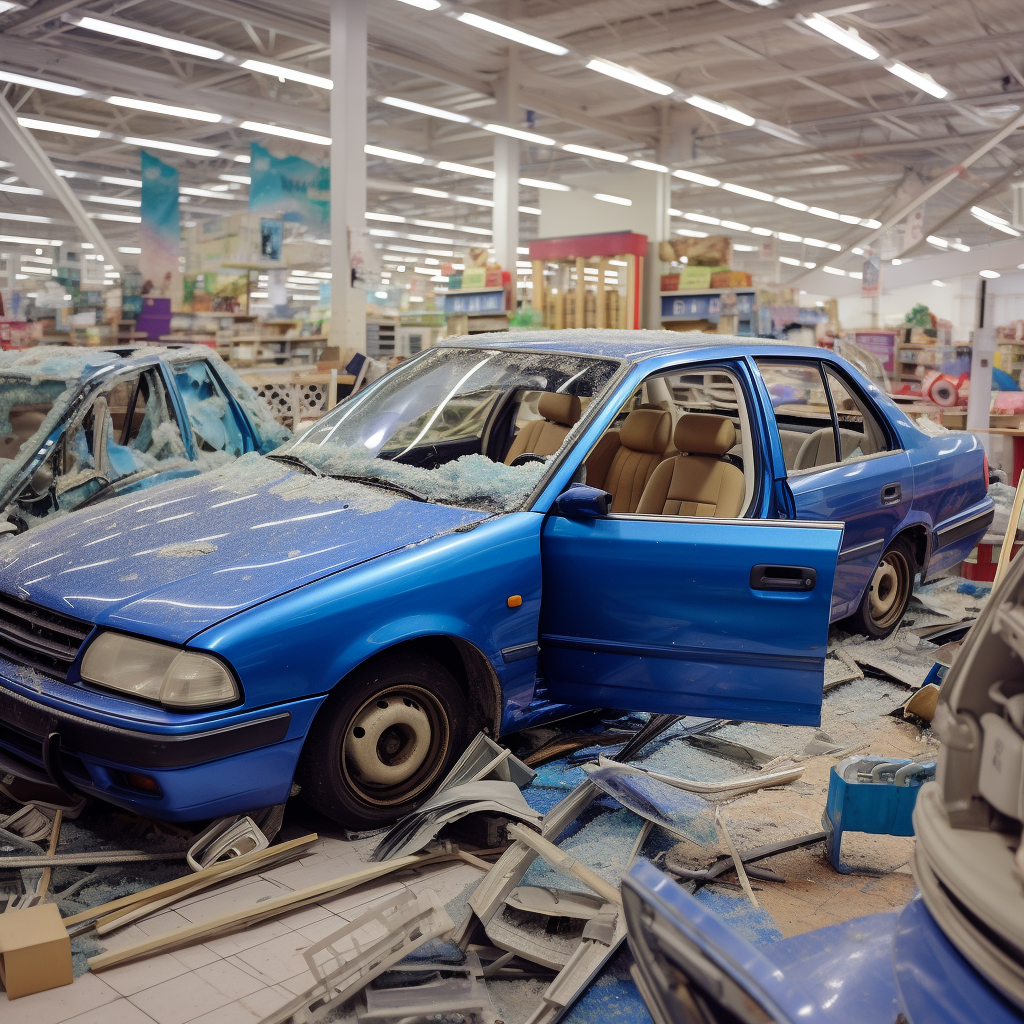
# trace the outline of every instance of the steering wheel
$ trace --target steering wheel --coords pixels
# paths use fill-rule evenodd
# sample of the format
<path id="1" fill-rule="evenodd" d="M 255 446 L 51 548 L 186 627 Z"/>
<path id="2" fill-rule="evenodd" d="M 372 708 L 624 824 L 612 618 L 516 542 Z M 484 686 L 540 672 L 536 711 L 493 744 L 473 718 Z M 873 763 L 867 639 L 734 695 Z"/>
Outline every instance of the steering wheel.
<path id="1" fill-rule="evenodd" d="M 512 460 L 509 467 L 515 467 L 524 465 L 530 462 L 545 462 L 545 457 L 535 453 L 522 453 Z"/>

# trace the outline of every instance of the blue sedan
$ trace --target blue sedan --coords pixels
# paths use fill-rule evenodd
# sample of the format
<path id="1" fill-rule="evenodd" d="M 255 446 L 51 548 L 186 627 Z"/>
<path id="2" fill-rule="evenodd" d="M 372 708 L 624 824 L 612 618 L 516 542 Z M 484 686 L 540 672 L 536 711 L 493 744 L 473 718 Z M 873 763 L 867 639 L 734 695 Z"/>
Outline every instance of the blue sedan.
<path id="1" fill-rule="evenodd" d="M 958 564 L 993 517 L 982 445 L 969 433 L 927 437 L 852 366 L 824 351 L 696 334 L 567 330 L 494 335 L 448 341 L 402 365 L 335 409 L 304 435 L 266 456 L 250 453 L 210 473 L 81 510 L 0 546 L 0 769 L 57 783 L 159 819 L 196 820 L 282 803 L 297 784 L 305 801 L 351 828 L 379 827 L 414 807 L 437 784 L 478 729 L 495 736 L 588 708 L 609 707 L 805 725 L 819 722 L 828 625 L 839 618 L 876 637 L 897 627 L 915 581 Z"/>

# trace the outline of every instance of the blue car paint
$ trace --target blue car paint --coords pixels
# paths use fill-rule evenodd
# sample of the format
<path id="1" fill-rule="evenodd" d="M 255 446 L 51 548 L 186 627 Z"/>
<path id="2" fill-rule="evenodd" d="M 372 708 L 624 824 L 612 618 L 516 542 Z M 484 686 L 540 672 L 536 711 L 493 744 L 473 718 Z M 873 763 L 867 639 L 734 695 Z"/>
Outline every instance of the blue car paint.
<path id="1" fill-rule="evenodd" d="M 578 435 L 520 511 L 499 516 L 462 508 L 399 499 L 373 511 L 334 502 L 284 498 L 271 492 L 282 483 L 311 481 L 281 465 L 282 478 L 252 486 L 250 494 L 216 492 L 213 477 L 196 477 L 65 517 L 57 528 L 40 526 L 0 561 L 0 591 L 111 628 L 215 653 L 232 665 L 245 697 L 238 707 L 183 714 L 135 702 L 81 683 L 76 661 L 66 682 L 30 680 L 0 658 L 0 685 L 46 706 L 156 736 L 200 733 L 215 726 L 261 720 L 285 708 L 292 714 L 285 737 L 258 749 L 193 766 L 146 772 L 159 777 L 162 797 L 145 796 L 109 781 L 135 765 L 83 757 L 93 779 L 78 784 L 98 796 L 172 821 L 211 817 L 283 799 L 314 713 L 337 682 L 376 653 L 420 637 L 448 637 L 486 669 L 480 698 L 496 731 L 507 731 L 570 711 L 564 701 L 587 706 L 624 705 L 631 686 L 642 710 L 667 709 L 806 724 L 817 721 L 827 613 L 839 530 L 814 524 L 685 524 L 702 541 L 718 540 L 718 563 L 704 569 L 726 570 L 741 599 L 731 609 L 720 586 L 711 604 L 693 580 L 693 611 L 705 617 L 684 659 L 677 624 L 662 622 L 658 639 L 645 635 L 624 655 L 612 636 L 567 670 L 564 649 L 553 647 L 554 687 L 538 650 L 544 587 L 557 588 L 541 575 L 546 553 L 569 564 L 572 534 L 583 525 L 546 514 L 625 400 L 647 376 L 676 367 L 727 366 L 746 392 L 757 471 L 752 515 L 785 520 L 795 509 L 775 423 L 751 355 L 808 354 L 806 349 L 672 339 L 670 344 L 608 331 L 606 337 L 568 333 L 539 340 L 509 336 L 469 342 L 470 346 L 613 356 L 623 361 L 605 400 L 589 404 Z M 820 582 L 812 593 L 768 595 L 752 592 L 742 570 L 774 547 L 780 560 L 816 568 Z M 826 352 L 812 355 L 835 361 L 875 401 L 923 468 L 932 443 L 866 381 Z M 641 549 L 675 524 L 608 520 L 598 524 L 604 534 L 624 529 Z M 576 608 L 558 608 L 544 620 L 551 636 L 571 635 Z M 160 557 L 161 547 L 192 542 L 199 536 L 215 549 L 193 557 Z M 95 557 L 120 522 L 129 526 L 103 557 Z M 734 529 L 750 535 L 740 550 L 728 552 Z M 586 692 L 581 686 L 581 669 L 601 682 Z M 623 583 L 622 566 L 606 583 L 615 592 Z M 642 600 L 645 580 L 638 580 L 627 595 Z M 973 499 L 975 489 L 960 473 L 958 487 Z M 634 673 L 645 660 L 647 673 L 636 692 Z M 798 619 L 807 629 L 792 630 L 796 606 L 809 613 Z M 771 629 L 753 625 L 770 611 Z M 515 594 L 523 601 L 514 611 L 506 603 Z M 654 646 L 669 657 L 645 658 Z M 353 484 L 355 494 L 382 491 Z"/>
<path id="2" fill-rule="evenodd" d="M 1020 1024 L 1024 1017 L 984 980 L 947 939 L 919 896 L 899 911 L 862 917 L 774 942 L 758 950 L 649 862 L 640 860 L 623 880 L 630 945 L 645 977 L 657 989 L 664 974 L 656 962 L 669 948 L 669 944 L 651 936 L 671 931 L 698 950 L 779 1024 L 890 1024 L 899 1018 L 914 1024 Z M 639 906 L 650 916 L 642 924 Z"/>

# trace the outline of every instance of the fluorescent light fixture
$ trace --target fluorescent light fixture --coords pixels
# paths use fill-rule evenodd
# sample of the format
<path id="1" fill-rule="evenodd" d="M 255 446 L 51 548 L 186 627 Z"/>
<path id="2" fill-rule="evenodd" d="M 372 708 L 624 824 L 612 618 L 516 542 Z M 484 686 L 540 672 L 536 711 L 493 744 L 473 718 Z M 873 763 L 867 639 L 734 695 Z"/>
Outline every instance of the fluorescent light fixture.
<path id="1" fill-rule="evenodd" d="M 238 126 L 244 129 L 256 132 L 268 134 L 299 141 L 322 145 L 331 145 L 331 137 L 300 131 L 280 126 L 267 124 L 251 121 L 244 121 Z"/>
<path id="2" fill-rule="evenodd" d="M 400 237 L 398 232 L 390 230 L 372 228 L 368 230 L 368 234 L 375 237 Z"/>
<path id="3" fill-rule="evenodd" d="M 101 176 L 97 181 L 108 184 L 139 188 L 142 184 L 141 180 L 109 176 Z"/>
<path id="4" fill-rule="evenodd" d="M 463 23 L 520 44 L 528 46 L 556 56 L 563 56 L 569 52 L 568 48 L 522 31 L 506 24 L 469 12 L 459 14 L 457 20 Z"/>
<path id="5" fill-rule="evenodd" d="M 742 252 L 752 252 L 757 251 L 757 247 L 743 244 L 734 243 L 732 247 L 735 251 Z"/>
<path id="6" fill-rule="evenodd" d="M 936 287 L 947 287 L 946 283 L 942 281 L 934 278 L 931 282 L 932 285 Z"/>
<path id="7" fill-rule="evenodd" d="M 726 118 L 747 127 L 753 126 L 756 122 L 755 118 L 733 107 L 703 96 L 697 94 L 686 97 L 685 102 L 706 111 Z"/>
<path id="8" fill-rule="evenodd" d="M 453 226 L 455 230 L 472 234 L 489 236 L 493 234 L 493 230 L 484 228 L 471 226 Z M 535 212 L 539 215 L 539 210 L 535 211 L 531 208 L 521 206 L 518 208 L 520 212 Z"/>
<path id="9" fill-rule="evenodd" d="M 331 79 L 303 71 L 248 58 L 239 65 L 246 69 L 274 76 L 280 79 L 290 80 L 329 90 L 333 88 L 333 83 Z"/>
<path id="10" fill-rule="evenodd" d="M 19 74 L 5 70 L 0 70 L 0 80 L 12 83 L 71 96 L 79 97 L 86 95 L 86 90 L 79 88 Z M 0 5 L 0 13 L 3 13 L 3 7 Z"/>
<path id="11" fill-rule="evenodd" d="M 593 196 L 594 199 L 604 202 L 627 207 L 632 206 L 632 200 L 608 194 L 598 193 Z"/>
<path id="12" fill-rule="evenodd" d="M 761 227 L 751 227 L 751 232 L 757 235 L 767 237 L 769 237 L 774 233 L 769 229 Z"/>
<path id="13" fill-rule="evenodd" d="M 895 62 L 886 66 L 888 71 L 919 89 L 938 99 L 944 99 L 951 95 L 948 90 L 936 82 L 928 75 L 917 71 L 899 62 Z"/>
<path id="14" fill-rule="evenodd" d="M 950 247 L 958 251 L 965 252 L 971 251 L 969 246 L 963 244 L 958 242 L 952 242 Z"/>
<path id="15" fill-rule="evenodd" d="M 780 256 L 779 258 L 779 262 L 789 265 L 796 266 L 801 266 L 801 261 L 792 257 Z"/>
<path id="16" fill-rule="evenodd" d="M 931 235 L 926 237 L 926 241 L 938 247 L 945 249 L 949 247 L 948 241 L 937 236 Z"/>
<path id="17" fill-rule="evenodd" d="M 451 230 L 456 230 L 456 224 L 445 222 L 439 222 L 415 219 L 410 222 L 417 226 Z M 404 220 L 404 218 L 393 218 L 389 217 L 386 219 Z"/>
<path id="18" fill-rule="evenodd" d="M 721 183 L 718 179 L 687 170 L 678 169 L 671 172 L 673 176 L 693 183 L 713 187 L 718 187 Z"/>
<path id="19" fill-rule="evenodd" d="M 93 219 L 97 219 L 125 223 L 141 223 L 141 217 L 109 213 L 88 214 Z"/>
<path id="20" fill-rule="evenodd" d="M 22 255 L 21 258 L 22 263 L 28 262 L 44 264 L 51 267 L 54 261 L 51 257 L 36 256 Z"/>
<path id="21" fill-rule="evenodd" d="M 818 265 L 813 262 L 805 262 L 801 265 L 807 269 L 813 269 Z"/>
<path id="22" fill-rule="evenodd" d="M 456 240 L 453 238 L 408 233 L 403 236 L 409 239 L 427 243 L 452 244 L 456 244 Z"/>
<path id="23" fill-rule="evenodd" d="M 416 164 L 423 164 L 425 161 L 424 157 L 415 154 L 411 154 L 382 147 L 368 144 L 364 146 L 364 153 L 390 159 Z"/>
<path id="24" fill-rule="evenodd" d="M 863 226 L 872 229 L 877 229 L 881 227 L 881 222 L 873 219 L 865 219 L 860 222 L 861 226 Z"/>
<path id="25" fill-rule="evenodd" d="M 55 122 L 43 121 L 26 117 L 17 117 L 18 123 L 23 127 L 31 129 L 46 131 L 89 138 L 98 138 L 101 134 L 100 130 L 88 128 L 76 125 L 71 125 Z"/>
<path id="26" fill-rule="evenodd" d="M 86 197 L 86 201 L 97 203 L 119 206 L 132 207 L 141 207 L 141 200 L 116 197 L 111 197 L 96 195 L 91 195 Z"/>
<path id="27" fill-rule="evenodd" d="M 658 81 L 631 68 L 625 67 L 606 60 L 596 58 L 589 61 L 585 66 L 589 69 L 659 95 L 664 96 L 671 95 L 674 91 L 673 87 L 662 82 Z"/>
<path id="28" fill-rule="evenodd" d="M 858 271 L 851 271 L 847 274 L 852 278 L 858 280 L 863 280 L 863 273 Z"/>
<path id="29" fill-rule="evenodd" d="M 145 111 L 213 123 L 220 123 L 223 119 L 221 115 L 190 108 L 185 108 L 131 97 L 111 96 L 106 100 L 111 104 Z"/>
<path id="30" fill-rule="evenodd" d="M 718 225 L 722 222 L 717 218 L 712 216 L 695 213 L 683 213 L 684 219 L 712 225 Z"/>
<path id="31" fill-rule="evenodd" d="M 668 167 L 665 165 L 641 159 L 630 160 L 630 165 L 642 169 L 664 173 L 668 172 Z"/>
<path id="32" fill-rule="evenodd" d="M 48 224 L 53 223 L 53 219 L 45 216 L 24 214 L 13 212 L 0 211 L 0 220 L 10 220 L 28 223 L 33 223 Z"/>
<path id="33" fill-rule="evenodd" d="M 802 242 L 803 240 L 802 236 L 785 232 L 778 232 L 778 236 L 781 241 L 794 242 Z"/>
<path id="34" fill-rule="evenodd" d="M 814 238 L 808 238 L 806 237 L 802 239 L 805 244 L 813 247 L 822 248 L 828 248 L 829 244 L 826 241 Z"/>
<path id="35" fill-rule="evenodd" d="M 798 201 L 783 197 L 776 197 L 774 201 L 777 204 L 787 208 L 803 212 L 808 210 L 810 208 L 805 204 Z"/>
<path id="36" fill-rule="evenodd" d="M 119 246 L 118 251 L 123 254 L 132 255 L 136 255 L 141 254 L 142 250 L 138 247 L 128 246 Z"/>
<path id="37" fill-rule="evenodd" d="M 484 168 L 448 161 L 440 161 L 435 165 L 441 169 L 473 176 L 491 179 L 495 179 L 495 171 Z"/>
<path id="38" fill-rule="evenodd" d="M 0 14 L 8 13 L 13 10 L 23 9 L 24 5 L 13 0 L 0 0 Z"/>
<path id="39" fill-rule="evenodd" d="M 775 200 L 771 194 L 744 186 L 726 182 L 722 184 L 722 188 L 728 191 L 751 198 L 767 202 L 771 202 Z"/>
<path id="40" fill-rule="evenodd" d="M 401 0 L 399 1 L 411 6 L 427 11 L 432 11 L 438 9 L 441 5 L 440 0 Z"/>
<path id="41" fill-rule="evenodd" d="M 842 246 L 836 243 L 828 243 L 826 247 L 830 250 L 839 252 L 842 251 Z"/>
<path id="42" fill-rule="evenodd" d="M 12 244 L 19 244 L 35 246 L 51 246 L 58 247 L 64 244 L 61 240 L 46 239 L 0 234 L 0 242 L 4 242 Z"/>
<path id="43" fill-rule="evenodd" d="M 628 157 L 622 154 L 574 144 L 567 144 L 562 146 L 563 150 L 580 155 L 593 157 L 619 163 L 623 163 L 628 162 Z"/>
<path id="44" fill-rule="evenodd" d="M 838 219 L 842 222 L 848 224 L 860 224 L 860 218 L 852 215 L 844 214 L 839 214 Z"/>
<path id="45" fill-rule="evenodd" d="M 251 179 L 249 176 L 225 174 L 218 175 L 219 180 L 240 184 L 247 185 L 251 184 Z"/>
<path id="46" fill-rule="evenodd" d="M 51 269 L 45 267 L 23 266 L 21 267 L 22 273 L 29 274 L 36 274 L 46 276 L 53 276 Z"/>
<path id="47" fill-rule="evenodd" d="M 545 136 L 502 125 L 492 123 L 488 123 L 483 126 L 485 130 L 498 134 L 545 146 L 550 146 L 555 145 L 555 140 Z"/>
<path id="48" fill-rule="evenodd" d="M 668 212 L 670 216 L 674 216 L 678 217 L 683 215 L 681 211 L 674 208 L 669 208 Z"/>
<path id="49" fill-rule="evenodd" d="M 413 187 L 412 191 L 414 194 L 428 196 L 438 198 L 447 198 L 450 194 L 444 191 L 420 187 Z"/>
<path id="50" fill-rule="evenodd" d="M 41 196 L 45 193 L 41 189 L 25 186 L 21 186 L 6 184 L 0 184 L 0 192 L 5 192 L 14 194 L 18 194 L 38 196 Z"/>
<path id="51" fill-rule="evenodd" d="M 880 56 L 879 51 L 863 40 L 855 30 L 844 28 L 817 13 L 807 16 L 798 15 L 798 20 L 808 27 L 829 39 L 848 49 L 867 60 L 875 60 Z"/>
<path id="52" fill-rule="evenodd" d="M 528 187 L 532 187 L 540 189 L 565 192 L 571 191 L 571 187 L 560 183 L 528 178 L 519 178 L 519 184 Z"/>
<path id="53" fill-rule="evenodd" d="M 750 226 L 742 223 L 728 220 L 723 220 L 720 222 L 722 227 L 745 232 L 750 231 Z"/>
<path id="54" fill-rule="evenodd" d="M 970 211 L 973 216 L 980 221 L 990 227 L 1016 237 L 1020 237 L 1020 232 L 1013 228 L 1008 221 L 977 206 L 972 206 Z"/>
<path id="55" fill-rule="evenodd" d="M 153 46 L 212 60 L 220 60 L 226 55 L 223 51 L 174 37 L 166 36 L 131 26 L 90 17 L 72 17 L 72 22 L 79 27 Z"/>
<path id="56" fill-rule="evenodd" d="M 808 208 L 807 212 L 820 217 L 833 220 L 839 220 L 841 215 L 833 211 L 817 207 L 812 206 Z M 854 221 L 859 223 L 859 217 Z"/>
<path id="57" fill-rule="evenodd" d="M 368 220 L 403 223 L 407 220 L 402 216 L 380 213 L 366 212 L 364 217 Z"/>
<path id="58" fill-rule="evenodd" d="M 825 265 L 821 268 L 823 272 L 834 275 L 839 276 L 846 276 L 846 271 L 841 269 Z"/>
<path id="59" fill-rule="evenodd" d="M 494 204 L 493 200 L 484 199 L 477 197 L 459 195 L 455 195 L 450 197 L 455 201 L 477 206 L 481 206 L 489 208 L 493 208 Z"/>
<path id="60" fill-rule="evenodd" d="M 987 279 L 996 279 L 1001 276 L 999 272 L 992 270 L 987 269 L 979 271 L 980 276 Z"/>
<path id="61" fill-rule="evenodd" d="M 408 100 L 390 96 L 381 97 L 381 102 L 387 105 L 459 123 L 469 123 L 471 118 L 458 113 Z"/>
<path id="62" fill-rule="evenodd" d="M 129 145 L 134 145 L 144 148 L 171 151 L 191 155 L 213 157 L 221 155 L 221 151 L 213 149 L 160 140 L 151 140 L 133 137 L 123 137 L 121 141 Z"/>
<path id="63" fill-rule="evenodd" d="M 245 201 L 246 197 L 230 194 L 226 192 L 185 186 L 181 186 L 178 193 L 189 196 L 237 201 Z"/>
<path id="64" fill-rule="evenodd" d="M 865 250 L 860 247 L 854 247 L 850 250 L 853 254 L 861 256 L 865 255 Z"/>
<path id="65" fill-rule="evenodd" d="M 708 233 L 694 229 L 684 228 L 680 228 L 675 231 L 676 234 L 687 237 L 704 238 L 708 237 Z"/>
<path id="66" fill-rule="evenodd" d="M 232 157 L 233 161 L 245 164 L 251 163 L 251 156 L 248 154 L 239 154 Z"/>

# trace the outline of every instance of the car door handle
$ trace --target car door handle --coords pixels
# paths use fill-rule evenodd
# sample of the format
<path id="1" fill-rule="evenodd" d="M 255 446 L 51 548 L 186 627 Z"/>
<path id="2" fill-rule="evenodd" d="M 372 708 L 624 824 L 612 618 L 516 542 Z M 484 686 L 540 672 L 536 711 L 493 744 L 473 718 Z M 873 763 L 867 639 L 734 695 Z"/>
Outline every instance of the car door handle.
<path id="1" fill-rule="evenodd" d="M 817 576 L 816 570 L 808 567 L 762 564 L 757 564 L 751 569 L 749 583 L 752 590 L 789 591 L 810 591 L 815 587 Z"/>
<path id="2" fill-rule="evenodd" d="M 881 491 L 881 504 L 885 505 L 898 504 L 902 499 L 902 489 L 900 483 L 891 483 L 884 485 Z"/>

